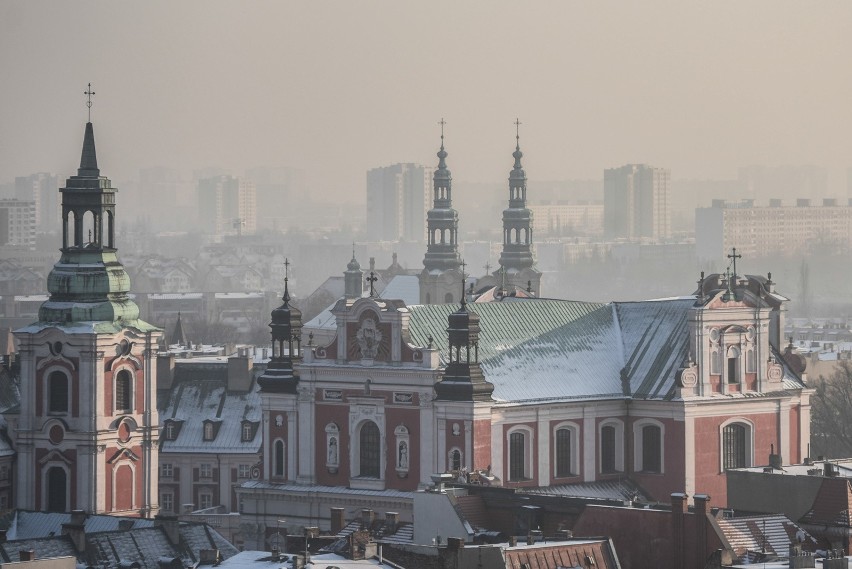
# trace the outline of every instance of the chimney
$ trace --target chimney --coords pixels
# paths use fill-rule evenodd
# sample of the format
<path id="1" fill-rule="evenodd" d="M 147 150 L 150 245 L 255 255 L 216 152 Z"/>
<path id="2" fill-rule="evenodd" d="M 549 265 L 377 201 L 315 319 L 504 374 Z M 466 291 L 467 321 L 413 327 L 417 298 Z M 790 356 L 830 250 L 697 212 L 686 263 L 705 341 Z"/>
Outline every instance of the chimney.
<path id="1" fill-rule="evenodd" d="M 61 525 L 63 535 L 67 535 L 71 540 L 77 552 L 82 554 L 86 549 L 86 542 L 85 527 L 86 513 L 81 510 L 72 510 L 70 521 Z"/>
<path id="2" fill-rule="evenodd" d="M 5 529 L 0 529 L 0 543 L 4 543 L 7 541 L 6 537 L 7 533 Z"/>
<path id="3" fill-rule="evenodd" d="M 164 354 L 158 354 L 156 363 L 157 379 L 157 389 L 169 389 L 172 387 L 174 379 L 175 359 L 175 355 L 170 353 L 166 353 Z"/>
<path id="4" fill-rule="evenodd" d="M 19 558 L 21 562 L 27 562 L 34 561 L 36 557 L 35 551 L 32 549 L 27 550 L 19 550 Z"/>
<path id="5" fill-rule="evenodd" d="M 375 518 L 375 512 L 371 509 L 362 509 L 361 513 L 362 523 L 366 530 L 367 529 L 371 528 Z"/>
<path id="6" fill-rule="evenodd" d="M 534 529 L 530 530 L 527 536 L 527 545 L 533 545 L 542 539 L 542 534 L 541 530 Z"/>
<path id="7" fill-rule="evenodd" d="M 387 528 L 386 533 L 390 534 L 395 533 L 398 523 L 399 514 L 396 512 L 386 512 L 385 517 L 385 521 Z"/>
<path id="8" fill-rule="evenodd" d="M 162 528 L 170 544 L 177 546 L 180 542 L 179 522 L 177 516 L 160 513 L 155 518 L 155 526 Z"/>
<path id="9" fill-rule="evenodd" d="M 709 555 L 707 548 L 707 527 L 708 521 L 707 516 L 709 512 L 710 496 L 705 494 L 694 494 L 694 510 L 696 521 L 696 555 L 697 553 L 696 567 L 700 567 L 704 565 Z"/>
<path id="10" fill-rule="evenodd" d="M 671 493 L 672 533 L 673 538 L 672 543 L 672 567 L 686 567 L 684 531 L 684 519 L 688 509 L 686 493 Z"/>
<path id="11" fill-rule="evenodd" d="M 572 530 L 560 529 L 556 531 L 554 536 L 555 540 L 566 541 L 572 539 Z"/>
<path id="12" fill-rule="evenodd" d="M 70 523 L 76 525 L 84 525 L 87 518 L 86 511 L 77 509 L 71 511 L 71 516 Z"/>
<path id="13" fill-rule="evenodd" d="M 228 358 L 228 369 L 227 390 L 233 392 L 248 392 L 251 386 L 253 361 L 248 355 L 241 355 L 239 356 L 233 356 Z"/>
<path id="14" fill-rule="evenodd" d="M 218 549 L 201 549 L 199 552 L 199 565 L 209 565 L 214 566 L 219 564 L 221 560 L 220 553 Z"/>
<path id="15" fill-rule="evenodd" d="M 509 545 L 509 547 L 513 547 L 517 546 L 517 536 L 510 536 L 508 541 Z"/>
<path id="16" fill-rule="evenodd" d="M 447 550 L 452 551 L 457 551 L 463 549 L 464 545 L 464 539 L 456 537 L 447 537 Z"/>
<path id="17" fill-rule="evenodd" d="M 345 512 L 344 508 L 336 507 L 331 508 L 330 521 L 331 526 L 330 529 L 332 535 L 337 535 L 345 526 Z"/>

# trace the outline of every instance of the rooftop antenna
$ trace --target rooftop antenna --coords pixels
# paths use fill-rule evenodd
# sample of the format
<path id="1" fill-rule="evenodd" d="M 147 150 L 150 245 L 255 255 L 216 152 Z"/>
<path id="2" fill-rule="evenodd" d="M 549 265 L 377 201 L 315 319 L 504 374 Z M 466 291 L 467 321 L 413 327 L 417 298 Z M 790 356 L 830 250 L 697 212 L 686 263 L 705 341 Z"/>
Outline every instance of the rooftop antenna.
<path id="1" fill-rule="evenodd" d="M 88 83 L 88 87 L 86 91 L 85 90 L 83 94 L 87 96 L 87 100 L 86 105 L 88 108 L 88 122 L 91 122 L 91 118 L 92 96 L 96 94 L 92 89 L 91 83 Z"/>

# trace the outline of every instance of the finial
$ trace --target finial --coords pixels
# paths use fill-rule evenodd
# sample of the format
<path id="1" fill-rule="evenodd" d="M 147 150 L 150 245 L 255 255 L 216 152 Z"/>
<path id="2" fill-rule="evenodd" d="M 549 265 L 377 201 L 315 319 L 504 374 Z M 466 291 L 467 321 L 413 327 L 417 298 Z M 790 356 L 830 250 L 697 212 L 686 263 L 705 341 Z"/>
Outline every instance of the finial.
<path id="1" fill-rule="evenodd" d="M 285 265 L 285 280 L 284 278 L 285 287 L 284 294 L 282 300 L 289 303 L 290 298 L 288 288 L 289 267 L 290 263 L 288 258 L 285 258 L 284 267 Z"/>
<path id="2" fill-rule="evenodd" d="M 514 123 L 516 127 L 516 148 L 520 149 L 519 148 L 519 127 L 521 123 L 517 117 Z"/>
<path id="3" fill-rule="evenodd" d="M 441 126 L 441 147 L 443 150 L 444 144 L 444 127 L 446 123 L 446 122 L 443 117 L 442 117 L 439 123 Z"/>
<path id="4" fill-rule="evenodd" d="M 353 240 L 352 245 L 352 258 L 355 259 L 355 243 Z"/>
<path id="5" fill-rule="evenodd" d="M 378 280 L 373 271 L 371 271 L 370 276 L 366 278 L 366 280 L 369 284 L 370 288 L 370 297 L 375 297 L 374 283 Z"/>
<path id="6" fill-rule="evenodd" d="M 88 122 L 91 122 L 91 118 L 92 96 L 96 94 L 92 89 L 91 83 L 88 83 L 88 89 L 83 94 L 87 96 L 87 100 L 86 104 L 88 108 Z"/>
<path id="7" fill-rule="evenodd" d="M 466 278 L 465 272 L 466 264 L 463 258 L 461 261 L 461 281 L 462 285 L 461 294 L 461 309 L 464 310 L 466 305 L 466 298 L 465 294 Z"/>

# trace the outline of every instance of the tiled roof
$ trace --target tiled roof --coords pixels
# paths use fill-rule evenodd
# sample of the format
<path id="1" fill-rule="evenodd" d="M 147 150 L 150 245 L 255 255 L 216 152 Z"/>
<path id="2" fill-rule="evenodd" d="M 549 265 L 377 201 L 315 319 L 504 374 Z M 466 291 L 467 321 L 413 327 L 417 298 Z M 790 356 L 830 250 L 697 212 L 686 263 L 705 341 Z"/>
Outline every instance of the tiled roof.
<path id="1" fill-rule="evenodd" d="M 812 545 L 816 545 L 816 541 L 797 525 L 782 515 L 767 515 L 720 519 L 718 523 L 720 529 L 737 558 L 744 558 L 748 551 L 764 551 L 781 556 L 787 556 L 791 544 L 796 542 L 796 535 L 801 532 Z"/>
<path id="2" fill-rule="evenodd" d="M 592 566 L 603 569 L 620 567 L 608 541 L 604 540 L 598 541 L 583 540 L 576 543 L 566 542 L 558 542 L 537 544 L 533 546 L 522 545 L 506 548 L 504 552 L 505 560 L 505 567 L 513 569 L 523 567 L 539 569 L 555 569 Z M 589 558 L 595 561 L 590 564 Z"/>
<path id="3" fill-rule="evenodd" d="M 170 419 L 183 420 L 182 424 L 174 441 L 161 436 L 161 452 L 257 453 L 261 446 L 262 429 L 254 428 L 252 440 L 242 441 L 242 424 L 244 420 L 259 424 L 262 414 L 259 388 L 254 380 L 249 392 L 231 392 L 227 390 L 227 365 L 212 365 L 200 367 L 194 371 L 188 370 L 181 378 L 176 372 L 176 382 L 170 392 L 167 400 L 159 410 L 161 424 Z M 214 430 L 214 440 L 204 441 L 204 419 L 216 420 L 220 427 Z"/>

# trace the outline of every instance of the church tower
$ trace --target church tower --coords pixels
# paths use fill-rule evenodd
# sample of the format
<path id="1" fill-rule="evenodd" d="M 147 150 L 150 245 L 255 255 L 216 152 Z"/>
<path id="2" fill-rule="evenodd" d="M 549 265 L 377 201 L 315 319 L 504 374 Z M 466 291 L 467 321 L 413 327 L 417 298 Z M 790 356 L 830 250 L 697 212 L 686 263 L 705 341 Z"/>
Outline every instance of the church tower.
<path id="1" fill-rule="evenodd" d="M 362 297 L 364 281 L 363 273 L 360 264 L 357 260 L 355 255 L 354 244 L 352 258 L 347 265 L 347 269 L 344 273 L 344 296 L 348 299 L 357 299 Z"/>
<path id="2" fill-rule="evenodd" d="M 532 213 L 526 206 L 527 191 L 526 184 L 527 178 L 521 163 L 522 153 L 519 146 L 519 129 L 520 122 L 516 120 L 516 149 L 513 154 L 514 165 L 509 177 L 509 199 L 508 208 L 503 211 L 503 249 L 499 260 L 500 268 L 494 275 L 495 279 L 511 291 L 515 287 L 524 289 L 540 297 L 541 272 L 534 268 L 535 262 L 532 233 Z"/>
<path id="3" fill-rule="evenodd" d="M 115 189 L 98 168 L 92 122 L 86 123 L 81 162 L 76 176 L 69 177 L 62 190 L 62 255 L 48 276 L 49 299 L 40 306 L 38 321 L 14 332 L 19 345 L 21 372 L 21 409 L 17 429 L 18 469 L 17 508 L 63 512 L 78 509 L 89 512 L 149 517 L 158 512 L 158 416 L 156 406 L 156 356 L 163 331 L 139 319 L 139 308 L 129 296 L 130 280 L 116 254 L 115 227 Z"/>
<path id="4" fill-rule="evenodd" d="M 423 262 L 425 267 L 420 276 L 420 302 L 426 304 L 451 303 L 458 299 L 457 284 L 460 279 L 460 259 L 458 249 L 458 213 L 452 206 L 452 180 L 450 171 L 446 164 L 447 153 L 444 148 L 443 120 L 442 119 L 441 146 L 438 153 L 439 163 L 433 178 L 433 208 L 428 211 L 427 217 L 428 239 L 427 251 Z"/>
<path id="5" fill-rule="evenodd" d="M 301 311 L 291 305 L 288 287 L 288 277 L 285 277 L 283 304 L 272 311 L 270 325 L 273 350 L 272 358 L 263 374 L 258 378 L 263 404 L 264 479 L 275 482 L 294 481 L 297 476 L 297 465 L 296 454 L 299 443 L 299 376 L 293 365 L 301 360 L 301 334 L 302 328 Z M 309 418 L 312 413 L 306 412 L 303 417 Z M 307 431 L 311 425 L 300 425 Z"/>

